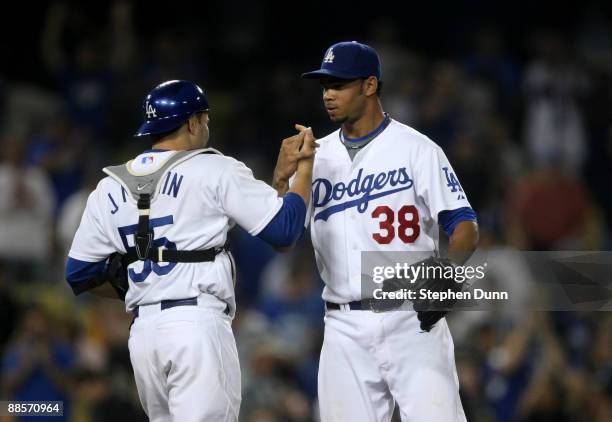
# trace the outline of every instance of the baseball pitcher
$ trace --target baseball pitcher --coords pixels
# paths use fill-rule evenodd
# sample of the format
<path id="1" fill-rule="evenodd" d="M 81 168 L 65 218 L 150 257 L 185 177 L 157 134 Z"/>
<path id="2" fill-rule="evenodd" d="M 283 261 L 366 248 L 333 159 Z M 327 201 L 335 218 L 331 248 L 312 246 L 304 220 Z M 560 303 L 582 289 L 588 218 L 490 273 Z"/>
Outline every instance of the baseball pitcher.
<path id="1" fill-rule="evenodd" d="M 308 219 L 318 267 L 325 284 L 323 296 L 326 305 L 324 341 L 320 358 L 318 392 L 322 422 L 348 421 L 390 421 L 397 402 L 403 421 L 462 422 L 465 418 L 459 396 L 452 338 L 444 318 L 445 310 L 434 311 L 423 303 L 415 303 L 412 309 L 401 311 L 378 307 L 373 298 L 362 296 L 361 252 L 416 251 L 429 251 L 428 265 L 449 266 L 460 264 L 475 249 L 478 237 L 476 217 L 454 171 L 441 148 L 421 133 L 395 120 L 383 111 L 380 99 L 382 85 L 379 56 L 373 48 L 357 42 L 341 42 L 330 47 L 325 53 L 320 69 L 301 76 L 320 80 L 325 108 L 331 120 L 340 125 L 339 129 L 319 140 L 320 145 L 314 164 L 311 202 L 308 211 Z M 439 227 L 450 236 L 449 258 L 439 259 Z M 438 285 L 429 280 L 428 288 L 446 288 L 444 279 Z"/>

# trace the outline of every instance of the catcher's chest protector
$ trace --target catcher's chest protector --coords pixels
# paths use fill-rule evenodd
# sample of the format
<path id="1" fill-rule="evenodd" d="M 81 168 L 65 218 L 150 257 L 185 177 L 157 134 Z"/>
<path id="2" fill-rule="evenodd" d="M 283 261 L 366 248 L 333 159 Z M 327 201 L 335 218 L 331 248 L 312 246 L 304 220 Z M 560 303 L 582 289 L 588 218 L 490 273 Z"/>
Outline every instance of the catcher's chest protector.
<path id="1" fill-rule="evenodd" d="M 104 168 L 103 171 L 119 183 L 133 198 L 137 203 L 139 215 L 137 232 L 135 238 L 135 247 L 129 249 L 123 259 L 126 266 L 137 260 L 151 259 L 156 262 L 205 262 L 214 260 L 215 256 L 224 248 L 193 251 L 171 251 L 161 248 L 152 249 L 153 239 L 153 233 L 149 226 L 150 205 L 159 191 L 159 185 L 164 174 L 179 164 L 199 154 L 207 153 L 212 154 L 219 154 L 215 149 L 200 149 L 192 151 L 177 151 L 164 162 L 147 172 L 137 172 L 133 170 L 132 160 L 123 165 L 113 166 Z"/>
<path id="2" fill-rule="evenodd" d="M 141 199 L 143 195 L 148 195 L 151 202 L 159 191 L 158 187 L 161 180 L 166 171 L 170 170 L 179 164 L 197 155 L 205 153 L 212 154 L 217 154 L 216 150 L 208 149 L 199 149 L 191 151 L 178 151 L 172 155 L 169 159 L 154 171 L 146 173 L 138 173 L 133 171 L 131 167 L 132 161 L 130 161 L 125 164 L 114 166 L 110 166 L 103 169 L 103 171 L 123 186 L 132 196 L 135 201 Z"/>

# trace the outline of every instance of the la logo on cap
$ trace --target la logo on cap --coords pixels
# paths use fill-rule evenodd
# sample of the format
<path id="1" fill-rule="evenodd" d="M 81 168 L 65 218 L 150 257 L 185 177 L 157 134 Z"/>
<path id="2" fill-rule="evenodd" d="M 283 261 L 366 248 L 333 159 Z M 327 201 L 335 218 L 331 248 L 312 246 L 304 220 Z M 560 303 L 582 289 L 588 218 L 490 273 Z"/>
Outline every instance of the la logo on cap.
<path id="1" fill-rule="evenodd" d="M 324 58 L 323 62 L 326 63 L 333 63 L 335 57 L 333 53 L 333 48 L 330 48 Z"/>

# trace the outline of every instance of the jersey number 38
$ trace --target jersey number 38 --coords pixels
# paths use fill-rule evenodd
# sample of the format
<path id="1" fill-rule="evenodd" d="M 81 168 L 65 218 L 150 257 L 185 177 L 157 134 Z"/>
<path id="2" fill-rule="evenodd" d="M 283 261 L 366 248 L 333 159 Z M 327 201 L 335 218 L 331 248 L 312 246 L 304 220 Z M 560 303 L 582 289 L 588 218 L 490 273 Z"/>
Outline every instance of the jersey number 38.
<path id="1" fill-rule="evenodd" d="M 371 214 L 373 219 L 379 219 L 379 224 L 380 232 L 372 234 L 373 239 L 380 244 L 387 244 L 391 243 L 397 234 L 401 241 L 405 243 L 412 243 L 416 241 L 420 233 L 418 209 L 412 205 L 405 205 L 400 208 L 397 213 L 397 230 L 394 224 L 396 213 L 388 206 L 382 205 L 375 208 Z"/>

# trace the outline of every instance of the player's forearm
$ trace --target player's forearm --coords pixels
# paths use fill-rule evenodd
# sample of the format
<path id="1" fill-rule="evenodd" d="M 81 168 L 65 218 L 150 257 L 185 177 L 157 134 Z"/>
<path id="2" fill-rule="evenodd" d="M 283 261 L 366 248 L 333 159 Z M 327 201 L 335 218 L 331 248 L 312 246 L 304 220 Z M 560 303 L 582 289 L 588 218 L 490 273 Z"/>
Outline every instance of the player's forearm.
<path id="1" fill-rule="evenodd" d="M 288 192 L 289 188 L 289 182 L 288 178 L 282 176 L 275 170 L 272 183 L 272 187 L 277 191 L 279 197 L 283 196 Z"/>
<path id="2" fill-rule="evenodd" d="M 306 206 L 308 208 L 311 194 L 312 174 L 313 164 L 313 160 L 301 160 L 298 164 L 298 166 L 296 174 L 292 184 L 288 191 L 298 194 L 304 201 Z"/>
<path id="3" fill-rule="evenodd" d="M 448 254 L 450 259 L 456 264 L 461 265 L 466 262 L 475 250 L 479 241 L 478 227 L 477 223 L 473 221 L 463 221 L 456 226 L 449 240 L 449 250 Z"/>
<path id="4" fill-rule="evenodd" d="M 310 128 L 300 125 L 296 125 L 296 129 L 300 130 L 298 134 L 283 140 L 276 166 L 274 172 L 272 186 L 276 189 L 279 196 L 283 196 L 289 191 L 299 194 L 304 200 L 307 206 L 309 201 L 310 193 L 310 188 L 315 151 L 318 146 Z M 289 180 L 295 172 L 295 180 L 290 189 Z"/>
<path id="5" fill-rule="evenodd" d="M 284 139 L 282 142 L 275 168 L 272 182 L 272 186 L 276 189 L 279 197 L 284 196 L 289 189 L 289 178 L 295 173 L 297 166 L 297 162 L 299 154 L 299 149 L 302 145 L 305 134 L 300 134 Z"/>

